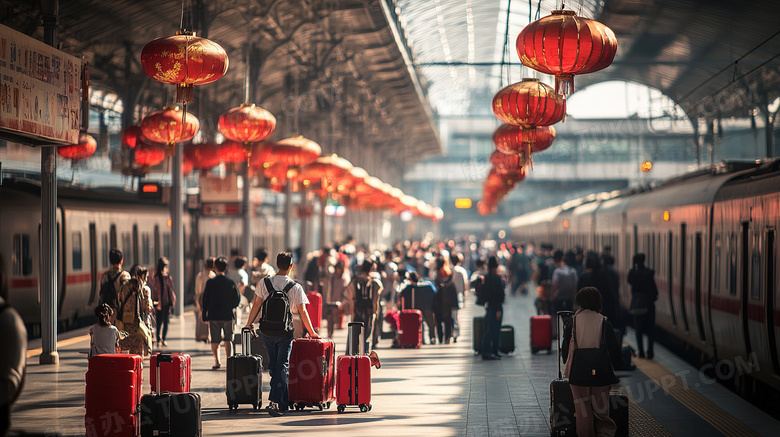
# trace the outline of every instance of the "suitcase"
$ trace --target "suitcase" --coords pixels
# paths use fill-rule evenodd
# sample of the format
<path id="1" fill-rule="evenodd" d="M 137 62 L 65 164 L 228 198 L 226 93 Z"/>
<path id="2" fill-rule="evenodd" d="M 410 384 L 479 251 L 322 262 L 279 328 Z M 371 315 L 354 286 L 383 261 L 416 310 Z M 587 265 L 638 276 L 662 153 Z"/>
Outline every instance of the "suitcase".
<path id="1" fill-rule="evenodd" d="M 144 395 L 141 399 L 140 408 L 140 437 L 166 436 L 185 437 L 201 437 L 201 396 L 195 393 L 162 392 Z M 157 386 L 162 386 L 160 379 L 161 375 L 160 368 L 160 363 L 171 362 L 173 358 L 171 354 L 158 354 L 154 373 L 156 374 Z"/>
<path id="2" fill-rule="evenodd" d="M 399 315 L 398 324 L 398 328 L 399 344 L 401 348 L 409 347 L 418 348 L 422 345 L 423 328 L 422 325 L 423 316 L 421 311 L 417 309 L 403 309 Z M 411 304 L 411 308 L 415 308 L 414 295 L 414 289 L 412 289 Z M 404 307 L 402 301 L 402 308 Z"/>
<path id="3" fill-rule="evenodd" d="M 323 300 L 322 296 L 319 292 L 315 291 L 310 291 L 306 293 L 309 301 L 306 307 L 307 311 L 309 315 L 312 326 L 315 331 L 319 331 L 321 326 L 323 310 Z"/>
<path id="4" fill-rule="evenodd" d="M 89 358 L 86 376 L 85 403 L 85 420 L 86 436 L 91 437 L 105 436 L 128 437 L 135 437 L 137 433 L 138 422 L 136 414 L 138 404 L 141 398 L 142 388 L 142 357 L 137 355 L 117 354 L 102 354 Z M 106 417 L 111 417 L 116 427 L 105 432 L 104 423 Z"/>
<path id="5" fill-rule="evenodd" d="M 335 351 L 334 343 L 330 340 L 300 338 L 293 341 L 289 362 L 289 380 L 288 387 L 290 408 L 295 408 L 300 411 L 307 407 L 316 407 L 320 409 L 329 408 L 335 397 L 334 389 L 335 385 L 334 359 Z"/>
<path id="6" fill-rule="evenodd" d="M 195 330 L 195 337 L 196 341 L 202 341 L 205 343 L 209 343 L 210 334 L 209 323 L 202 320 L 201 312 L 196 310 L 195 313 L 196 317 Z"/>
<path id="7" fill-rule="evenodd" d="M 610 403 L 609 417 L 614 421 L 617 427 L 616 430 L 615 437 L 628 437 L 629 433 L 629 401 L 627 396 L 617 391 L 610 391 L 609 397 Z"/>
<path id="8" fill-rule="evenodd" d="M 166 391 L 171 392 L 177 392 L 181 393 L 190 391 L 191 381 L 191 358 L 189 354 L 183 353 L 170 353 L 166 354 L 158 353 L 150 357 L 150 372 L 149 376 L 151 385 L 151 391 L 158 393 Z M 159 355 L 169 355 L 171 358 L 167 358 L 160 363 L 160 382 L 161 386 L 158 390 L 156 378 L 153 375 Z"/>
<path id="9" fill-rule="evenodd" d="M 348 346 L 347 355 L 339 356 L 337 360 L 336 375 L 336 399 L 339 414 L 345 410 L 347 406 L 358 406 L 361 412 L 371 411 L 371 365 L 370 358 L 363 354 L 363 342 L 361 332 L 364 324 L 360 322 L 348 324 Z"/>
<path id="10" fill-rule="evenodd" d="M 576 435 L 576 430 L 575 407 L 572 393 L 568 381 L 562 377 L 561 364 L 561 347 L 559 338 L 557 355 L 558 361 L 558 377 L 550 383 L 550 422 L 551 436 L 567 437 Z M 561 318 L 567 315 L 571 315 L 572 311 L 560 311 L 556 316 L 556 327 Z"/>
<path id="11" fill-rule="evenodd" d="M 226 378 L 226 393 L 227 403 L 230 410 L 238 409 L 239 404 L 251 404 L 256 411 L 262 406 L 261 396 L 262 390 L 262 356 L 251 354 L 251 329 L 244 327 L 241 334 L 242 342 L 242 353 L 229 357 L 227 361 Z"/>
<path id="12" fill-rule="evenodd" d="M 546 350 L 551 354 L 552 344 L 552 319 L 550 315 L 540 315 L 536 316 L 532 316 L 530 320 L 530 336 L 531 350 L 533 354 L 541 350 Z"/>
<path id="13" fill-rule="evenodd" d="M 516 348 L 515 341 L 515 332 L 513 326 L 509 325 L 502 325 L 500 331 L 498 348 L 501 353 L 508 354 L 514 352 Z"/>
<path id="14" fill-rule="evenodd" d="M 254 332 L 255 336 L 251 336 L 250 343 L 250 350 L 252 355 L 260 356 L 264 365 L 263 369 L 266 370 L 268 369 L 267 365 L 270 361 L 268 352 L 265 343 L 265 337 L 259 330 Z M 242 333 L 238 333 L 234 335 L 233 342 L 233 352 L 236 356 L 239 352 L 239 347 L 242 343 Z"/>
<path id="15" fill-rule="evenodd" d="M 485 324 L 484 317 L 474 317 L 472 326 L 473 348 L 476 354 L 480 352 L 483 335 L 484 334 Z"/>

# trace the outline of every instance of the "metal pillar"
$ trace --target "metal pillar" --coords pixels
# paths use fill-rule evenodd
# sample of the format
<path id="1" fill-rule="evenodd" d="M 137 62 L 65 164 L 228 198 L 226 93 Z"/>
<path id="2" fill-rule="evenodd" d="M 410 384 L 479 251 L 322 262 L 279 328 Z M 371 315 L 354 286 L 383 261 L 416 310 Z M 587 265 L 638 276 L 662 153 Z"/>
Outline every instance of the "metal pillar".
<path id="1" fill-rule="evenodd" d="M 320 197 L 319 227 L 319 249 L 324 248 L 326 243 L 326 234 L 325 229 L 326 223 L 325 212 L 327 201 L 327 195 L 325 195 Z"/>
<path id="2" fill-rule="evenodd" d="M 172 276 L 174 287 L 174 293 L 176 297 L 176 305 L 175 312 L 178 316 L 182 316 L 184 311 L 184 264 L 183 231 L 182 174 L 182 165 L 183 149 L 180 145 L 175 148 L 172 165 L 172 185 L 170 197 L 171 219 L 172 223 L 171 230 L 171 249 L 170 270 L 169 274 Z"/>
<path id="3" fill-rule="evenodd" d="M 242 247 L 244 255 L 247 257 L 251 266 L 252 256 L 252 237 L 251 226 L 252 206 L 250 200 L 250 192 L 251 184 L 249 178 L 249 170 L 248 166 L 244 166 L 242 177 L 243 177 L 242 202 L 242 228 L 243 242 Z"/>
<path id="4" fill-rule="evenodd" d="M 291 231 L 292 209 L 292 182 L 289 177 L 287 179 L 285 189 L 284 221 L 284 244 L 283 251 L 287 251 L 291 250 Z"/>
<path id="5" fill-rule="evenodd" d="M 57 275 L 57 227 L 56 222 L 57 200 L 56 150 L 54 146 L 41 147 L 41 218 L 40 291 L 42 352 L 39 359 L 40 364 L 59 364 L 59 358 L 57 350 L 57 294 L 58 290 Z M 56 47 L 57 43 L 58 0 L 41 0 L 41 7 L 43 15 L 44 35 L 44 42 L 51 46 Z M 88 113 L 82 115 L 88 118 Z"/>

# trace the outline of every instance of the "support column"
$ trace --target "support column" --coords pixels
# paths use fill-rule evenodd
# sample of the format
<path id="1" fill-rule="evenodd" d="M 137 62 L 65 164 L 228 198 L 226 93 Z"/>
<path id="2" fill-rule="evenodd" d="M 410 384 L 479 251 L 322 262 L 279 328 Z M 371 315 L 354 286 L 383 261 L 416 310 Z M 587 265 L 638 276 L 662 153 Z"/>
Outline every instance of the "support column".
<path id="1" fill-rule="evenodd" d="M 52 146 L 41 147 L 41 217 L 40 292 L 42 352 L 39 359 L 40 364 L 59 364 L 59 358 L 57 350 L 57 310 L 58 306 L 57 299 L 58 286 L 57 277 L 58 268 L 56 215 L 57 211 L 57 182 L 56 165 L 57 161 L 56 148 Z M 51 46 L 56 47 L 57 43 L 58 0 L 41 0 L 41 7 L 43 15 L 44 35 L 44 42 Z M 88 113 L 81 116 L 88 117 Z"/>
<path id="2" fill-rule="evenodd" d="M 175 147 L 172 165 L 172 185 L 170 197 L 171 219 L 172 224 L 171 229 L 171 247 L 170 272 L 173 280 L 174 290 L 176 301 L 175 314 L 182 317 L 184 310 L 184 260 L 183 237 L 182 170 L 181 171 L 183 152 L 183 147 L 179 145 Z"/>
<path id="3" fill-rule="evenodd" d="M 291 250 L 291 231 L 292 209 L 292 181 L 287 177 L 285 188 L 284 222 L 284 246 L 281 251 L 286 251 Z"/>
<path id="4" fill-rule="evenodd" d="M 249 178 L 249 169 L 247 165 L 245 165 L 242 172 L 243 183 L 242 196 L 242 233 L 243 239 L 242 248 L 244 255 L 248 258 L 251 267 L 252 257 L 252 237 L 251 226 L 252 206 L 250 200 L 250 192 L 251 184 Z"/>
<path id="5" fill-rule="evenodd" d="M 326 227 L 325 211 L 327 203 L 327 195 L 320 195 L 319 227 L 319 249 L 324 248 L 326 243 L 326 238 L 325 225 Z"/>

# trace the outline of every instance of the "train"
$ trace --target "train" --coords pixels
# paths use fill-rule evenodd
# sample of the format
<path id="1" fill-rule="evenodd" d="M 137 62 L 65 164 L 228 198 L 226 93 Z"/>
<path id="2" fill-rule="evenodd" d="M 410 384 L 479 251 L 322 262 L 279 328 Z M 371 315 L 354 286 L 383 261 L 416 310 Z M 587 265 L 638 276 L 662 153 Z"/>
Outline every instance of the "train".
<path id="1" fill-rule="evenodd" d="M 730 162 L 713 165 L 652 186 L 597 194 L 512 218 L 509 224 L 511 238 L 515 241 L 548 242 L 564 250 L 580 247 L 597 251 L 610 245 L 620 279 L 620 306 L 625 315 L 630 303 L 630 288 L 626 280 L 635 253 L 645 253 L 647 267 L 654 270 L 659 296 L 656 305 L 656 325 L 664 338 L 676 345 L 707 374 L 731 383 L 738 393 L 748 397 L 758 393 L 777 394 L 780 390 L 780 299 L 778 283 L 778 264 L 777 233 L 780 228 L 780 158 L 746 162 Z"/>
<path id="2" fill-rule="evenodd" d="M 58 188 L 58 202 L 56 211 L 57 233 L 57 301 L 58 329 L 63 332 L 92 322 L 99 297 L 100 277 L 110 266 L 107 254 L 112 247 L 123 250 L 125 271 L 137 263 L 152 270 L 160 256 L 169 256 L 171 216 L 168 204 L 161 200 L 142 199 L 138 192 L 117 188 L 89 188 L 61 184 Z M 42 250 L 40 246 L 41 214 L 40 182 L 32 178 L 6 177 L 0 186 L 0 254 L 3 264 L 7 300 L 21 315 L 32 338 L 39 337 L 41 320 L 39 279 Z M 183 216 L 185 267 L 185 297 L 191 299 L 193 295 L 194 278 L 200 269 L 204 255 L 229 255 L 232 249 L 241 247 L 242 218 L 235 216 L 204 216 L 186 211 Z M 253 248 L 264 247 L 270 251 L 282 249 L 283 244 L 283 218 L 270 214 L 252 217 Z"/>

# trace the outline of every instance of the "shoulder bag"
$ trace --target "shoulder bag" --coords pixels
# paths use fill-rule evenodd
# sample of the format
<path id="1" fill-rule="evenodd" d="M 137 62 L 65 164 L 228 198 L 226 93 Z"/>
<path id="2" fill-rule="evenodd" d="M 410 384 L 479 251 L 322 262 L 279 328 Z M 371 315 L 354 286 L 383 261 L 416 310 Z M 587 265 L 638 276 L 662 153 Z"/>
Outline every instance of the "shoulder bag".
<path id="1" fill-rule="evenodd" d="M 610 385 L 619 382 L 613 370 L 609 354 L 606 348 L 604 321 L 607 318 L 602 318 L 602 323 L 600 340 L 598 348 L 579 348 L 577 344 L 576 329 L 576 315 L 572 320 L 572 337 L 574 341 L 574 347 L 569 375 L 569 383 L 573 385 L 594 387 Z"/>

